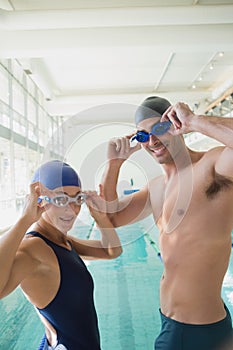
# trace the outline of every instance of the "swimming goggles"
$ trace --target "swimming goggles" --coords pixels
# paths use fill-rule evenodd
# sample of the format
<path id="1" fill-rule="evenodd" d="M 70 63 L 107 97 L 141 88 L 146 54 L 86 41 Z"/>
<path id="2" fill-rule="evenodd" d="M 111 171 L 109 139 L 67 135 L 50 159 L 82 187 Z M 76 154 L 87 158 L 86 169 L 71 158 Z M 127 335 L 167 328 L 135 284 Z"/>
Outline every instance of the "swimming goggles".
<path id="1" fill-rule="evenodd" d="M 131 141 L 135 140 L 141 143 L 148 142 L 151 135 L 153 135 L 160 136 L 164 134 L 169 130 L 172 123 L 169 121 L 165 121 L 163 122 L 159 122 L 153 125 L 150 133 L 149 133 L 145 131 L 137 131 L 136 136 L 135 134 L 131 140 Z"/>
<path id="2" fill-rule="evenodd" d="M 40 196 L 38 199 L 38 204 L 40 204 L 43 200 L 56 206 L 57 207 L 65 207 L 69 205 L 70 203 L 74 203 L 78 206 L 82 205 L 85 202 L 86 196 L 84 193 L 79 193 L 75 196 L 77 197 L 71 197 L 65 194 L 58 195 L 50 198 L 51 197 L 45 196 Z"/>

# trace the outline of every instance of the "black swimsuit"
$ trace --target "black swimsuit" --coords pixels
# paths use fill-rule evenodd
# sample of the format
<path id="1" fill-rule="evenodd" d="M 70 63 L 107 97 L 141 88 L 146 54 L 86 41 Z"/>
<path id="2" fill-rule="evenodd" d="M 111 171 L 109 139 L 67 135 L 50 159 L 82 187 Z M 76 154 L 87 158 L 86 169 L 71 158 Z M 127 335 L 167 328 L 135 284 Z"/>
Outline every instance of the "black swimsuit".
<path id="1" fill-rule="evenodd" d="M 56 255 L 59 265 L 61 282 L 57 293 L 54 299 L 44 308 L 38 310 L 49 322 L 53 326 L 57 333 L 58 344 L 62 344 L 69 350 L 100 350 L 100 343 L 97 318 L 93 297 L 93 291 L 94 287 L 93 280 L 83 261 L 73 248 L 69 250 L 52 242 L 36 231 L 29 232 L 29 234 L 42 239 L 51 247 Z"/>

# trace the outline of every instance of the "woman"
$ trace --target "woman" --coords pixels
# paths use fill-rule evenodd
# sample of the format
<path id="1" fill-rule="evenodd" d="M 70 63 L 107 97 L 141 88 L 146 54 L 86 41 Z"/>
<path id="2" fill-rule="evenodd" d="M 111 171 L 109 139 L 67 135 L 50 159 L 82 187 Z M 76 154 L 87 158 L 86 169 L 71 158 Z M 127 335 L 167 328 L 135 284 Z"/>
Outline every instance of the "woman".
<path id="1" fill-rule="evenodd" d="M 95 350 L 100 350 L 100 343 L 97 319 L 93 298 L 93 280 L 81 258 L 90 259 L 110 259 L 118 257 L 122 251 L 119 239 L 112 225 L 105 212 L 105 201 L 95 192 L 82 192 L 80 179 L 74 169 L 67 164 L 59 161 L 51 161 L 44 164 L 36 171 L 30 187 L 30 191 L 24 211 L 20 219 L 6 234 L 1 237 L 0 246 L 0 298 L 4 297 L 10 293 L 19 285 L 28 299 L 36 308 L 45 327 L 45 336 L 40 345 L 40 349 Z M 72 227 L 79 213 L 84 199 L 101 233 L 101 241 L 79 239 L 66 234 Z"/>

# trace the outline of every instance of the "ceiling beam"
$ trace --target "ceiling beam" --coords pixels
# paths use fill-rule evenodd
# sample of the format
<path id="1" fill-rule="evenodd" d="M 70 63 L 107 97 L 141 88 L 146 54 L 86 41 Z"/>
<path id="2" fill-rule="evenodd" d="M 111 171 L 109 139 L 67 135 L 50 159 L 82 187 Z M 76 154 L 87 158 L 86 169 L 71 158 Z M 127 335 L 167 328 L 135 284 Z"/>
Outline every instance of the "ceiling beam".
<path id="1" fill-rule="evenodd" d="M 8 11 L 10 11 L 14 10 L 14 8 L 11 2 L 12 1 L 4 0 L 0 0 L 0 9 Z"/>
<path id="2" fill-rule="evenodd" d="M 30 57 L 45 57 L 51 55 L 70 53 L 78 53 L 81 48 L 86 48 L 90 47 L 94 48 L 113 47 L 156 47 L 159 53 L 160 48 L 170 53 L 171 51 L 178 52 L 187 52 L 187 50 L 196 54 L 199 52 L 205 52 L 216 51 L 216 42 L 219 51 L 232 51 L 233 47 L 232 33 L 233 31 L 233 24 L 217 25 L 177 26 L 172 27 L 162 26 L 134 28 L 108 28 L 78 29 L 34 31 L 0 31 L 0 57 L 5 58 Z"/>
<path id="3" fill-rule="evenodd" d="M 50 101 L 46 102 L 46 107 L 50 115 L 55 116 L 72 116 L 76 114 L 94 107 L 99 106 L 106 104 L 115 104 L 117 103 L 122 105 L 126 104 L 132 104 L 136 106 L 148 96 L 153 95 L 150 91 L 144 92 L 141 91 L 140 93 L 132 93 L 105 95 L 96 95 L 74 96 L 66 96 L 55 97 Z M 184 90 L 179 92 L 180 98 L 187 103 L 192 107 L 194 102 L 199 100 L 204 99 L 209 96 L 208 91 L 190 91 Z M 171 91 L 164 93 L 159 93 L 159 95 L 166 98 L 172 102 L 170 103 L 174 103 L 178 102 L 177 97 L 177 91 L 173 92 Z M 124 120 L 129 122 L 133 122 L 133 116 L 129 116 L 125 115 Z M 108 121 L 117 121 L 108 116 L 105 121 L 108 119 Z M 85 123 L 88 120 L 84 118 L 83 122 Z M 86 116 L 87 119 L 88 112 Z M 103 119 L 100 120 L 104 121 Z"/>
<path id="4" fill-rule="evenodd" d="M 58 29 L 81 28 L 126 27 L 143 26 L 158 26 L 165 25 L 169 26 L 178 25 L 220 24 L 227 24 L 232 22 L 233 5 L 211 6 L 199 6 L 154 7 L 122 8 L 82 9 L 65 10 L 11 11 L 0 10 L 0 29 L 5 30 L 35 30 Z"/>

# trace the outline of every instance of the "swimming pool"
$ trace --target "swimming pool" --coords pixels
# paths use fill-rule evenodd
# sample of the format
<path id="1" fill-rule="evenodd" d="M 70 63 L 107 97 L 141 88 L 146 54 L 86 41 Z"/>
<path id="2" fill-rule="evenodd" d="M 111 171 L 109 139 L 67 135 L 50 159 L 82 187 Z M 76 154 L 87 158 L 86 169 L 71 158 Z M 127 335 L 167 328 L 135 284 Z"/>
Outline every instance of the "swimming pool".
<path id="1" fill-rule="evenodd" d="M 157 229 L 153 224 L 152 217 L 141 222 L 118 229 L 124 251 L 120 257 L 114 260 L 87 262 L 89 268 L 95 281 L 95 302 L 98 315 L 101 338 L 102 350 L 152 350 L 155 337 L 160 328 L 160 320 L 158 311 L 159 305 L 159 283 L 163 267 L 158 254 L 158 249 L 156 244 L 158 235 Z M 36 350 L 43 334 L 43 328 L 34 309 L 26 300 L 19 289 L 0 302 L 0 350 Z M 233 253 L 229 268 L 224 281 L 223 292 L 223 297 L 233 316 Z M 80 224 L 74 228 L 73 232 L 79 231 L 79 237 L 86 237 L 89 230 L 94 239 L 99 234 L 94 229 L 91 233 L 91 221 L 89 227 Z M 149 232 L 149 237 L 143 234 Z"/>

